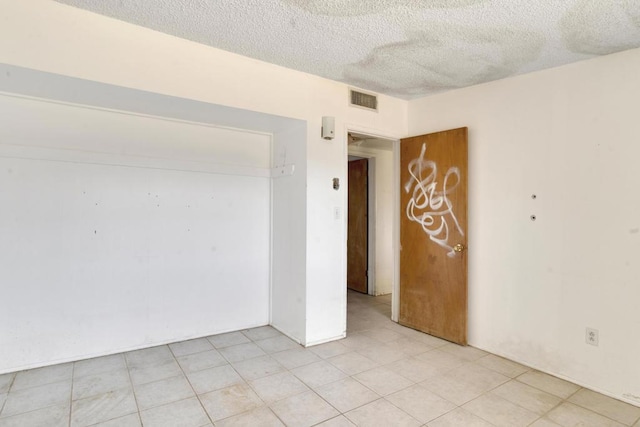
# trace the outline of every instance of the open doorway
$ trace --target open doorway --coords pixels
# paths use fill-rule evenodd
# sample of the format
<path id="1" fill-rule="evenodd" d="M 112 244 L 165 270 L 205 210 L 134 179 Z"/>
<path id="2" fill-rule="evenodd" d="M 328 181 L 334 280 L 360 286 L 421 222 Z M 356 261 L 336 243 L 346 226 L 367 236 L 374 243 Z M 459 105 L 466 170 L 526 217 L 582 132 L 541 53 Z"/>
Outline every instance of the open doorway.
<path id="1" fill-rule="evenodd" d="M 348 220 L 347 229 L 347 279 L 348 288 L 353 289 L 352 284 L 354 280 L 353 268 L 362 260 L 362 255 L 353 249 L 353 239 L 357 238 L 366 242 L 366 290 L 357 289 L 358 292 L 363 292 L 384 302 L 388 312 L 387 316 L 395 320 L 397 311 L 392 309 L 393 292 L 397 282 L 397 188 L 397 170 L 398 140 L 355 132 L 348 132 L 349 180 L 354 176 L 353 169 L 363 170 L 363 163 L 366 168 L 366 240 L 358 237 L 358 231 L 352 228 L 360 226 L 357 221 Z M 363 198 L 354 192 L 349 182 L 348 200 L 349 216 L 356 201 L 354 197 Z M 355 296 L 350 289 L 348 301 L 356 301 L 367 295 Z"/>
<path id="2" fill-rule="evenodd" d="M 368 243 L 369 239 L 368 204 L 369 195 L 368 180 L 368 159 L 350 155 L 348 163 L 348 200 L 347 239 L 347 286 L 350 290 L 366 294 L 368 293 L 369 250 Z"/>

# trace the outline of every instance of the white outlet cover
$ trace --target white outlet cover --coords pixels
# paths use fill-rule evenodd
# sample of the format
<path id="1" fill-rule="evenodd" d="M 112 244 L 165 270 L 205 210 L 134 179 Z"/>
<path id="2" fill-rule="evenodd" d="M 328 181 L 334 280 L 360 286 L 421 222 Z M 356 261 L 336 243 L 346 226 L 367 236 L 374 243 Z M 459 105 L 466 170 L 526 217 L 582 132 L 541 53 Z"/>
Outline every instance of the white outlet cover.
<path id="1" fill-rule="evenodd" d="M 590 345 L 597 346 L 599 345 L 599 331 L 596 329 L 586 327 L 585 338 L 585 342 Z"/>

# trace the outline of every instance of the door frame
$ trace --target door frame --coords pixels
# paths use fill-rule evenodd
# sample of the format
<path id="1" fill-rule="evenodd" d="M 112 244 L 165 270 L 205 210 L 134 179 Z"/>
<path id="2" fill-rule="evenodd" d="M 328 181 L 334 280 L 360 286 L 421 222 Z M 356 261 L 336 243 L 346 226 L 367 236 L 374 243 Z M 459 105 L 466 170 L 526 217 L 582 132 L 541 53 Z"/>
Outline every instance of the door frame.
<path id="1" fill-rule="evenodd" d="M 381 133 L 379 131 L 346 124 L 344 131 L 344 176 L 348 177 L 348 160 L 349 154 L 348 133 L 352 132 L 376 138 L 388 140 L 392 143 L 393 167 L 392 171 L 393 175 L 392 192 L 393 203 L 392 224 L 393 281 L 392 286 L 392 309 L 391 320 L 398 323 L 399 311 L 399 292 L 400 272 L 399 268 L 400 248 L 400 136 Z M 354 153 L 355 156 L 369 159 L 369 218 L 368 231 L 369 235 L 368 262 L 369 273 L 368 282 L 368 295 L 375 295 L 375 227 L 377 219 L 375 213 L 375 191 L 376 187 L 375 176 L 375 155 L 368 153 Z M 348 212 L 344 216 L 345 231 L 344 254 L 344 270 L 346 283 L 346 250 L 347 246 L 346 235 Z M 348 208 L 348 192 L 345 191 L 344 204 Z M 348 189 L 348 181 L 346 184 Z"/>

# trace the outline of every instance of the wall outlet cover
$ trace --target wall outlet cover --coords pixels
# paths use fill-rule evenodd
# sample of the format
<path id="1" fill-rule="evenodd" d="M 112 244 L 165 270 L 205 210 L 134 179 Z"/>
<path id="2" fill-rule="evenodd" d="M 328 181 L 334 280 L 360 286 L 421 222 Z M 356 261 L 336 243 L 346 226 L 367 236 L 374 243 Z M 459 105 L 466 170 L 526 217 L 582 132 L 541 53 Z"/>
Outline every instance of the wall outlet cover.
<path id="1" fill-rule="evenodd" d="M 586 327 L 585 339 L 586 343 L 590 345 L 597 346 L 599 345 L 599 331 L 596 329 Z"/>

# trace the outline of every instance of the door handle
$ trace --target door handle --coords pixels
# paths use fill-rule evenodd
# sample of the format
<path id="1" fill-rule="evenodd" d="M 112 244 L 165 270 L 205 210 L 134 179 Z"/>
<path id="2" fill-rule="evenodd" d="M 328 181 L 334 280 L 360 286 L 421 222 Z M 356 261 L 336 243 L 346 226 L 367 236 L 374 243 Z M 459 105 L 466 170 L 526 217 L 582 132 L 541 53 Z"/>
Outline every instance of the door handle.
<path id="1" fill-rule="evenodd" d="M 454 252 L 460 253 L 464 251 L 466 249 L 464 245 L 459 243 L 453 247 Z"/>

